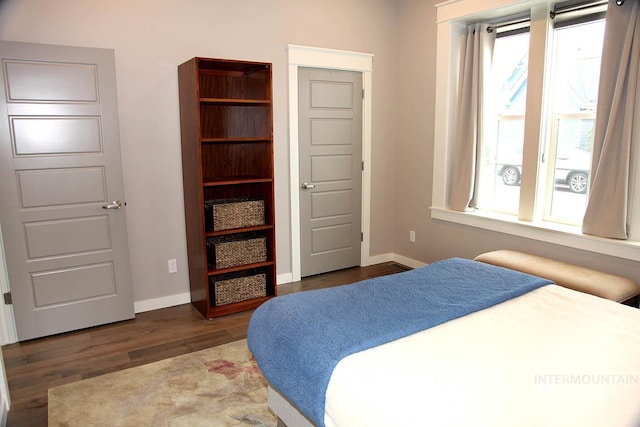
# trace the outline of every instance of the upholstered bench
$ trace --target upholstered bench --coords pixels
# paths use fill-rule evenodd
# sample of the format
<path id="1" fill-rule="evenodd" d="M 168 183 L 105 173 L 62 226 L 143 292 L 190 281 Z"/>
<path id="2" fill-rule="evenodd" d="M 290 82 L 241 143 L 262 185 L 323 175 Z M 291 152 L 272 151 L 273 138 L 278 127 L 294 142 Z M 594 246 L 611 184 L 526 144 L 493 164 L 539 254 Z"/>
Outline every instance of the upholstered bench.
<path id="1" fill-rule="evenodd" d="M 538 276 L 552 281 L 561 286 L 618 302 L 637 307 L 640 293 L 640 285 L 627 278 L 594 270 L 587 268 L 558 261 L 511 250 L 499 250 L 482 254 L 476 257 L 475 260 L 490 264 L 507 268 Z"/>

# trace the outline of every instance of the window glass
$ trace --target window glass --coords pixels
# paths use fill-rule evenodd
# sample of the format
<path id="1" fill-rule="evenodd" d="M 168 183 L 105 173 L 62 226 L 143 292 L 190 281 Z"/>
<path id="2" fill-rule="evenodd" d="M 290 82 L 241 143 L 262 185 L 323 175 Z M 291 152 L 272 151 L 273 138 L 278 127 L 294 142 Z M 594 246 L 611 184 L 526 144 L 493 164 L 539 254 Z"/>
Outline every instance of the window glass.
<path id="1" fill-rule="evenodd" d="M 550 107 L 552 132 L 548 148 L 553 167 L 549 172 L 553 177 L 547 181 L 550 195 L 547 205 L 547 219 L 580 225 L 586 208 L 593 144 L 595 119 L 602 48 L 605 24 L 604 20 L 600 20 L 578 25 L 555 29 L 554 81 Z"/>
<path id="2" fill-rule="evenodd" d="M 544 161 L 548 161 L 547 176 L 543 176 L 541 185 L 545 187 L 544 220 L 580 225 L 585 212 L 591 163 L 601 55 L 605 24 L 604 19 L 560 28 L 554 30 L 554 43 L 551 82 L 547 110 L 549 129 L 546 143 Z M 482 210 L 518 215 L 523 151 L 530 33 L 526 33 L 497 37 L 492 65 L 491 85 L 487 93 L 490 105 L 487 111 L 482 147 L 482 159 L 480 170 L 478 208 Z"/>
<path id="3" fill-rule="evenodd" d="M 526 102 L 529 42 L 529 32 L 501 37 L 495 41 L 490 90 L 485 92 L 489 105 L 482 145 L 482 160 L 480 168 L 480 182 L 478 202 L 479 209 L 517 215 L 520 195 L 519 189 L 522 164 L 524 130 L 524 118 Z"/>

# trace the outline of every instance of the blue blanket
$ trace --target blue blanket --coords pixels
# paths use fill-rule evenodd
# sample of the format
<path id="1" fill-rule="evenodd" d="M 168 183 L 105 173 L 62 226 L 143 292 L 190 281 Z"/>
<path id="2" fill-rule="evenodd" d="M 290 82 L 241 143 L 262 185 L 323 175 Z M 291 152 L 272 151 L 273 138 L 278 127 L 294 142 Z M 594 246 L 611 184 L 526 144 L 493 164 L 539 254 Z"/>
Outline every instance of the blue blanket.
<path id="1" fill-rule="evenodd" d="M 331 374 L 339 361 L 348 355 L 395 340 L 521 295 L 552 282 L 541 278 L 478 262 L 453 258 L 410 271 L 333 288 L 297 293 L 271 299 L 259 307 L 252 316 L 247 335 L 249 347 L 269 384 L 284 395 L 316 425 L 324 426 L 325 394 Z"/>

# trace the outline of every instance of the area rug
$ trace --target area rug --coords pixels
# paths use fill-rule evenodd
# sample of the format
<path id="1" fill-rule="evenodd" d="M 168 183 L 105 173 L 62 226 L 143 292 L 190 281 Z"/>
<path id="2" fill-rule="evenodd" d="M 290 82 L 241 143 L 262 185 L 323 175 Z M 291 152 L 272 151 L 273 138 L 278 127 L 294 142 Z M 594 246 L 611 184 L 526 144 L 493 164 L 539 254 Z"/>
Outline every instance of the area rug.
<path id="1" fill-rule="evenodd" d="M 193 353 L 53 388 L 48 391 L 48 416 L 49 426 L 190 426 L 276 426 L 276 419 L 267 406 L 267 385 L 247 347 L 245 339 Z"/>

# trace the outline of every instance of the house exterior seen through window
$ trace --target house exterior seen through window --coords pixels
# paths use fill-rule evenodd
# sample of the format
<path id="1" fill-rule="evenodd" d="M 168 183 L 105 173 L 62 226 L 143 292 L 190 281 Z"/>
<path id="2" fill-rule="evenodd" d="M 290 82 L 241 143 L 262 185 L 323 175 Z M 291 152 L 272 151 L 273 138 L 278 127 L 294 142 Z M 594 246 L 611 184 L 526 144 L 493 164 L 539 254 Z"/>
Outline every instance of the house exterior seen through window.
<path id="1" fill-rule="evenodd" d="M 486 122 L 487 127 L 482 142 L 482 160 L 480 166 L 480 182 L 478 204 L 479 209 L 517 215 L 520 195 L 519 188 L 522 166 L 526 102 L 530 32 L 496 38 L 492 63 L 491 86 L 488 92 L 491 108 L 489 118 Z"/>
<path id="2" fill-rule="evenodd" d="M 585 212 L 590 172 L 601 57 L 605 23 L 602 19 L 554 28 L 551 33 L 551 42 L 546 44 L 544 57 L 531 57 L 529 50 L 531 34 L 527 31 L 511 35 L 498 36 L 495 42 L 492 64 L 491 87 L 484 92 L 492 104 L 483 137 L 480 170 L 478 206 L 480 210 L 518 216 L 521 197 L 535 197 L 536 210 L 541 212 L 541 220 L 580 226 Z M 534 62 L 547 62 L 549 71 L 545 77 L 545 96 L 542 102 L 544 114 L 542 118 L 528 117 L 526 109 L 527 99 L 528 64 Z M 538 194 L 521 194 L 520 189 L 523 167 L 537 168 Z M 525 123 L 533 119 L 541 119 L 541 138 L 525 141 Z M 524 144 L 542 144 L 538 151 L 542 155 L 537 159 L 523 159 Z"/>

